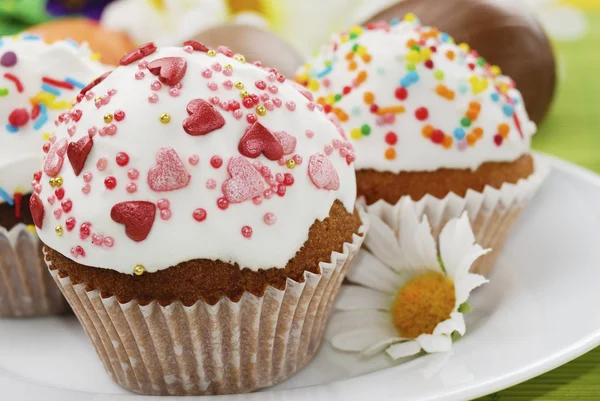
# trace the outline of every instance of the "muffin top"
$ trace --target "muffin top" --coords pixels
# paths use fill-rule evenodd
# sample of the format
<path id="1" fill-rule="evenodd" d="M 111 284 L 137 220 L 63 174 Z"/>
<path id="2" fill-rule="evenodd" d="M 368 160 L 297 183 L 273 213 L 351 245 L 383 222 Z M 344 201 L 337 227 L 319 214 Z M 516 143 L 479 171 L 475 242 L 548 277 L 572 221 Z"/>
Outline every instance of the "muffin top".
<path id="1" fill-rule="evenodd" d="M 354 143 L 357 155 L 356 168 L 398 173 L 405 171 L 434 171 L 441 168 L 464 169 L 475 169 L 484 162 L 512 161 L 529 151 L 531 137 L 536 129 L 535 124 L 529 119 L 521 95 L 510 78 L 502 75 L 499 67 L 490 65 L 466 44 L 455 44 L 450 36 L 432 27 L 422 26 L 414 15 L 408 14 L 402 22 L 396 20 L 355 27 L 334 37 L 310 63 L 299 70 L 296 81 L 308 87 L 327 112 L 336 116 Z"/>
<path id="2" fill-rule="evenodd" d="M 32 174 L 38 169 L 43 159 L 41 149 L 55 127 L 55 122 L 60 113 L 71 108 L 77 94 L 88 82 L 108 69 L 98 62 L 94 61 L 95 57 L 86 45 L 80 46 L 72 41 L 62 41 L 49 45 L 36 36 L 22 35 L 15 37 L 0 37 L 0 127 L 0 203 L 7 202 L 11 205 L 14 192 L 22 193 L 31 189 Z"/>
<path id="3" fill-rule="evenodd" d="M 58 126 L 43 164 L 30 206 L 40 237 L 45 244 L 82 265 L 112 269 L 124 273 L 154 272 L 193 259 L 218 260 L 254 270 L 265 268 L 283 268 L 307 240 L 310 226 L 317 220 L 325 219 L 335 201 L 340 200 L 348 213 L 353 211 L 356 194 L 352 146 L 344 138 L 340 128 L 333 123 L 299 86 L 274 70 L 247 63 L 224 46 L 214 50 L 191 40 L 182 47 L 159 48 L 150 43 L 125 56 L 117 69 L 87 86 L 78 97 L 80 101 Z"/>

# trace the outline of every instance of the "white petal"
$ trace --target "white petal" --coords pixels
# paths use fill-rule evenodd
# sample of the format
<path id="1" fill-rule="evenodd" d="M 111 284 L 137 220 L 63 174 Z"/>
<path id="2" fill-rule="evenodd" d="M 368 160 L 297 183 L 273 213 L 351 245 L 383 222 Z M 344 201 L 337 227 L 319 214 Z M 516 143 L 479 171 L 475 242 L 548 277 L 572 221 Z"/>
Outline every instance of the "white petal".
<path id="1" fill-rule="evenodd" d="M 438 324 L 434 330 L 433 335 L 443 335 L 441 334 L 451 335 L 455 331 L 459 332 L 462 335 L 464 335 L 466 328 L 464 318 L 462 314 L 458 312 L 453 312 L 450 317 L 451 318 Z"/>
<path id="2" fill-rule="evenodd" d="M 328 338 L 332 338 L 333 335 L 346 331 L 367 327 L 379 327 L 391 332 L 396 333 L 392 320 L 389 313 L 375 310 L 366 309 L 364 310 L 342 311 L 334 313 L 331 317 L 328 326 Z"/>
<path id="3" fill-rule="evenodd" d="M 369 213 L 370 225 L 369 232 L 365 239 L 365 246 L 378 258 L 384 263 L 391 267 L 396 267 L 402 260 L 402 255 L 398 244 L 398 240 L 393 230 L 376 215 Z"/>
<path id="4" fill-rule="evenodd" d="M 332 345 L 337 349 L 342 351 L 361 352 L 366 348 L 380 342 L 395 336 L 396 332 L 392 332 L 380 327 L 367 327 L 363 326 L 363 327 L 335 334 L 331 341 Z"/>
<path id="5" fill-rule="evenodd" d="M 488 282 L 486 278 L 482 276 L 477 274 L 473 274 L 469 273 L 459 278 L 454 284 L 455 285 L 456 305 L 458 306 L 467 301 L 471 291 L 479 286 Z"/>
<path id="6" fill-rule="evenodd" d="M 466 273 L 469 269 L 472 263 L 480 256 L 490 251 L 488 250 L 483 250 L 479 245 L 475 244 L 475 240 L 473 232 L 469 222 L 466 211 L 460 218 L 451 219 L 443 228 L 440 235 L 440 254 L 448 275 L 454 278 Z"/>
<path id="7" fill-rule="evenodd" d="M 400 358 L 406 357 L 418 354 L 421 350 L 421 345 L 417 341 L 411 340 L 412 341 L 403 342 L 392 345 L 386 349 L 386 353 L 393 359 L 396 360 Z"/>
<path id="8" fill-rule="evenodd" d="M 429 353 L 442 352 L 446 352 L 451 350 L 452 341 L 450 336 L 444 335 L 438 335 L 422 334 L 415 340 L 419 343 L 423 350 Z"/>
<path id="9" fill-rule="evenodd" d="M 440 267 L 437 258 L 437 250 L 435 240 L 431 233 L 431 228 L 426 216 L 419 222 L 417 213 L 413 202 L 408 198 L 404 198 L 401 202 L 399 237 L 400 245 L 406 264 L 414 270 L 435 269 L 439 272 Z"/>
<path id="10" fill-rule="evenodd" d="M 383 340 L 373 344 L 365 349 L 361 353 L 363 357 L 369 357 L 374 355 L 380 352 L 390 346 L 390 345 L 404 341 L 408 340 L 400 337 L 390 337 Z"/>
<path id="11" fill-rule="evenodd" d="M 393 297 L 386 293 L 384 293 L 365 287 L 353 285 L 343 285 L 336 303 L 336 309 L 341 310 L 357 310 L 364 309 L 389 310 L 393 302 Z"/>
<path id="12" fill-rule="evenodd" d="M 378 259 L 374 257 L 371 252 L 361 249 L 348 273 L 347 277 L 349 281 L 380 291 L 391 294 L 395 294 L 402 285 L 403 281 L 401 277 L 384 264 Z"/>

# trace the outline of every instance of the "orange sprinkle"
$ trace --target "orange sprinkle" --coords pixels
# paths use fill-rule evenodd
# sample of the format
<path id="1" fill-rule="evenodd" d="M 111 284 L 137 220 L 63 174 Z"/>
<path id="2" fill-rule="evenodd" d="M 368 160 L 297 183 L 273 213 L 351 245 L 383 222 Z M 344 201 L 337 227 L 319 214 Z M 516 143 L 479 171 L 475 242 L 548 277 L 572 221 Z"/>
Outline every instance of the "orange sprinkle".
<path id="1" fill-rule="evenodd" d="M 367 72 L 363 70 L 364 71 L 359 72 L 358 76 L 357 77 L 357 82 L 360 83 L 364 82 L 367 78 Z"/>
<path id="2" fill-rule="evenodd" d="M 384 155 L 387 160 L 394 160 L 396 157 L 396 152 L 394 148 L 389 148 L 385 151 Z"/>
<path id="3" fill-rule="evenodd" d="M 466 140 L 469 146 L 473 146 L 476 143 L 477 139 L 476 135 L 472 133 L 468 133 L 466 137 Z"/>
<path id="4" fill-rule="evenodd" d="M 477 111 L 470 109 L 471 110 L 467 111 L 466 115 L 471 121 L 475 121 L 477 118 L 479 113 Z"/>
<path id="5" fill-rule="evenodd" d="M 348 61 L 352 60 L 354 57 L 354 52 L 350 52 L 346 54 L 345 59 Z"/>
<path id="6" fill-rule="evenodd" d="M 499 124 L 497 128 L 498 128 L 498 133 L 504 137 L 506 138 L 510 130 L 509 126 L 507 124 L 503 123 L 501 124 Z"/>
<path id="7" fill-rule="evenodd" d="M 348 114 L 341 109 L 339 108 L 335 108 L 334 107 L 333 112 L 338 118 L 341 122 L 345 122 L 348 121 L 349 117 Z"/>
<path id="8" fill-rule="evenodd" d="M 442 97 L 447 99 L 448 100 L 453 100 L 455 96 L 455 92 L 451 90 L 444 85 L 443 84 L 439 84 L 436 88 L 436 93 Z"/>
<path id="9" fill-rule="evenodd" d="M 372 58 L 370 54 L 365 54 L 362 56 L 362 60 L 366 63 L 370 63 L 370 62 Z"/>
<path id="10" fill-rule="evenodd" d="M 391 113 L 394 114 L 401 114 L 405 112 L 405 110 L 404 106 L 392 106 L 388 107 L 382 107 L 377 110 L 376 114 L 379 115 L 383 115 Z"/>
<path id="11" fill-rule="evenodd" d="M 478 139 L 482 138 L 483 134 L 483 129 L 479 127 L 475 128 L 474 128 L 472 132 L 475 136 Z"/>
<path id="12" fill-rule="evenodd" d="M 435 38 L 439 36 L 439 30 L 435 28 L 431 28 L 429 31 L 421 33 L 421 37 L 424 39 L 433 38 Z"/>
<path id="13" fill-rule="evenodd" d="M 350 61 L 350 63 L 348 65 L 348 70 L 351 71 L 355 71 L 358 67 L 357 63 L 354 61 Z"/>
<path id="14" fill-rule="evenodd" d="M 365 104 L 370 105 L 372 105 L 374 101 L 375 97 L 373 93 L 369 91 L 365 92 L 363 97 Z"/>
<path id="15" fill-rule="evenodd" d="M 450 60 L 454 60 L 455 56 L 455 53 L 453 51 L 449 50 L 446 53 L 446 57 Z"/>
<path id="16" fill-rule="evenodd" d="M 469 109 L 472 110 L 476 110 L 478 111 L 482 108 L 481 107 L 480 103 L 476 102 L 470 102 L 469 105 Z"/>
<path id="17" fill-rule="evenodd" d="M 434 128 L 430 125 L 425 125 L 422 130 L 422 135 L 427 138 L 430 138 L 434 130 Z"/>
<path id="18" fill-rule="evenodd" d="M 413 46 L 418 45 L 418 43 L 414 38 L 413 40 L 412 38 L 407 41 L 406 45 L 408 48 L 412 48 Z"/>
<path id="19" fill-rule="evenodd" d="M 451 136 L 445 135 L 442 143 L 443 147 L 447 149 L 451 147 L 453 143 L 453 139 Z"/>
<path id="20" fill-rule="evenodd" d="M 317 104 L 324 106 L 326 103 L 326 99 L 322 96 L 317 99 Z"/>

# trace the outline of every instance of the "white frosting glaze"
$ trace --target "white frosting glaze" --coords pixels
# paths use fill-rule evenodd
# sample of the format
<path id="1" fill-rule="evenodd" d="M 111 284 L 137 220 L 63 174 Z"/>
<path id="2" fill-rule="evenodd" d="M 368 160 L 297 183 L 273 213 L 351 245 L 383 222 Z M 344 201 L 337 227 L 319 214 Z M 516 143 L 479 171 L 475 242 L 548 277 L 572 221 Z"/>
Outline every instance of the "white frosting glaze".
<path id="1" fill-rule="evenodd" d="M 54 123 L 59 114 L 70 108 L 81 87 L 108 69 L 98 62 L 92 61 L 92 53 L 86 45 L 80 47 L 72 41 L 62 41 L 49 45 L 37 37 L 29 35 L 23 35 L 19 37 L 4 37 L 0 39 L 0 61 L 0 80 L 0 203 L 11 202 L 14 192 L 30 192 L 33 172 L 37 170 L 42 160 L 42 147 L 55 127 Z M 19 127 L 9 124 L 9 117 L 15 109 L 22 109 L 27 122 Z M 70 81 L 74 83 L 71 89 L 43 82 L 44 77 L 63 82 Z M 32 115 L 34 104 L 42 102 L 39 115 Z M 20 93 L 15 81 L 6 76 L 17 78 L 23 88 Z M 12 54 L 16 55 L 16 63 L 12 66 Z"/>
<path id="2" fill-rule="evenodd" d="M 348 32 L 335 35 L 311 63 L 300 69 L 296 80 L 314 90 L 317 101 L 339 117 L 345 130 L 354 142 L 357 155 L 356 168 L 391 172 L 412 171 L 434 171 L 440 168 L 475 169 L 484 162 L 499 161 L 512 161 L 529 151 L 531 137 L 537 129 L 526 113 L 521 95 L 509 78 L 498 74 L 497 67 L 491 67 L 465 46 L 454 44 L 452 38 L 423 25 L 408 21 L 376 24 L 367 28 L 355 27 Z M 463 127 L 462 120 L 466 115 L 472 102 L 479 104 L 479 113 L 467 128 Z M 426 125 L 431 125 L 429 132 L 437 128 L 435 139 L 446 141 L 446 146 L 422 135 Z M 439 84 L 454 93 L 453 98 L 440 96 L 437 91 Z M 427 116 L 420 120 L 415 113 L 421 108 L 426 108 Z M 370 91 L 374 96 L 373 104 L 366 104 L 365 95 Z M 383 112 L 384 108 L 402 107 L 396 111 Z M 413 39 L 418 49 L 406 44 Z M 406 88 L 406 98 L 401 92 L 400 86 Z M 342 94 L 341 99 L 337 102 L 333 97 Z M 374 103 L 378 108 L 375 113 L 371 108 Z M 510 108 L 514 108 L 515 118 L 510 113 Z M 503 137 L 498 133 L 508 128 Z M 361 134 L 362 127 L 368 135 Z"/>
<path id="3" fill-rule="evenodd" d="M 73 142 L 87 139 L 89 128 L 96 127 L 93 144 L 78 177 L 66 156 L 58 177 L 62 177 L 65 207 L 56 199 L 51 206 L 48 200 L 56 191 L 49 184 L 49 176 L 45 171 L 37 190 L 44 209 L 43 225 L 37 232 L 45 244 L 82 264 L 131 274 L 136 265 L 143 265 L 147 273 L 161 270 L 185 261 L 200 258 L 225 261 L 255 270 L 274 267 L 283 268 L 307 240 L 309 229 L 316 219 L 326 219 L 335 200 L 339 199 L 350 213 L 354 207 L 356 188 L 350 143 L 344 141 L 337 126 L 298 90 L 298 86 L 276 74 L 219 53 L 211 57 L 204 52 L 178 48 L 161 48 L 141 61 L 119 67 L 88 93 L 82 103 L 74 106 L 73 112 L 82 111 L 78 124 L 60 124 L 53 139 L 55 145 L 66 139 Z M 256 120 L 273 133 L 269 138 L 283 137 L 283 159 L 272 161 L 262 154 L 255 158 L 243 156 L 238 148 L 249 124 L 246 115 L 259 111 L 241 104 L 239 120 L 225 104 L 207 108 L 219 114 L 219 118 L 200 118 L 201 122 L 222 126 L 204 135 L 192 136 L 182 126 L 189 117 L 187 110 L 191 100 L 218 101 L 242 101 L 242 91 L 270 98 L 259 102 L 268 110 Z M 152 204 L 157 206 L 147 238 L 137 242 L 143 235 L 127 235 L 121 218 L 110 215 L 114 205 L 129 201 L 146 201 L 145 207 L 152 211 Z M 178 63 L 186 59 L 187 67 L 176 97 L 171 95 L 173 89 L 164 83 L 158 90 L 157 77 L 142 64 L 173 56 Z M 274 195 L 268 199 L 261 193 L 269 187 L 252 164 L 258 162 L 270 169 L 272 174 L 292 174 L 293 185 L 278 184 L 285 189 L 285 196 Z M 127 165 L 121 168 L 116 161 L 118 152 L 124 152 L 130 157 Z M 112 92 L 108 104 L 96 106 L 94 98 Z M 192 217 L 197 208 L 203 208 L 207 216 L 200 223 Z M 221 210 L 216 203 L 225 193 L 230 202 L 226 210 Z M 104 184 L 108 176 L 116 178 L 116 187 L 110 191 Z M 90 223 L 88 236 L 80 237 L 82 223 Z M 303 160 L 290 169 L 286 163 L 299 155 Z M 212 167 L 213 156 L 219 156 L 223 162 L 220 168 Z M 96 166 L 100 158 L 107 158 L 106 168 L 102 171 Z M 244 225 L 252 228 L 250 239 L 242 234 Z M 68 218 L 77 220 L 72 231 L 68 230 Z M 161 123 L 159 118 L 166 112 L 171 122 Z M 131 168 L 139 171 L 139 179 L 129 175 Z M 329 175 L 321 166 L 332 167 L 336 173 Z M 61 237 L 54 232 L 59 224 L 64 229 Z M 163 162 L 163 169 L 157 168 L 157 153 Z M 118 110 L 125 112 L 125 118 L 117 121 Z M 266 90 L 259 90 L 257 81 L 265 82 Z M 160 212 L 166 205 L 163 199 L 169 200 L 168 212 Z M 76 126 L 74 135 L 69 137 L 68 128 Z M 114 115 L 109 125 L 105 119 L 106 114 Z M 241 181 L 231 180 L 230 169 Z M 158 99 L 154 104 L 148 100 L 153 94 Z M 236 87 L 238 81 L 244 85 L 243 91 Z M 83 193 L 87 182 L 90 193 Z M 130 194 L 131 184 L 138 189 Z M 186 125 L 193 133 L 194 124 Z"/>

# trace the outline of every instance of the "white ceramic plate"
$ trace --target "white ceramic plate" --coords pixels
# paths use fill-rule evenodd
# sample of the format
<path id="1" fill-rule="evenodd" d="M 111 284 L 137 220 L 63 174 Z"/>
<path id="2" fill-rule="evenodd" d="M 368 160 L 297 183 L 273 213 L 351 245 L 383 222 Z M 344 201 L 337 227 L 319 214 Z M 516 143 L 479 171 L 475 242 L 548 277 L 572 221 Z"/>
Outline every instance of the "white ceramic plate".
<path id="1" fill-rule="evenodd" d="M 548 158 L 553 167 L 551 174 L 519 222 L 496 267 L 490 283 L 474 294 L 472 300 L 474 311 L 468 318 L 468 335 L 456 343 L 451 354 L 423 356 L 394 366 L 383 356 L 367 361 L 358 360 L 354 355 L 338 353 L 325 343 L 314 361 L 303 371 L 279 386 L 251 395 L 220 397 L 218 401 L 318 400 L 431 401 L 466 400 L 494 392 L 541 374 L 569 361 L 600 345 L 600 314 L 594 312 L 600 303 L 600 267 L 600 177 L 563 161 Z M 129 401 L 150 399 L 131 394 L 111 382 L 88 340 L 74 317 L 24 320 L 0 320 L 0 398 L 5 400 L 92 401 Z"/>

